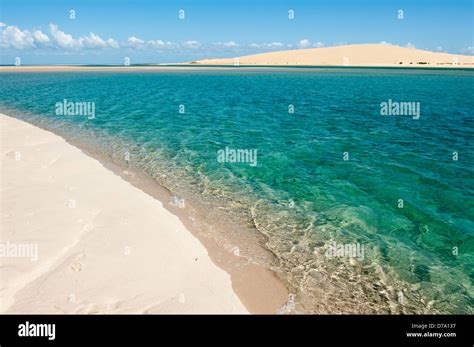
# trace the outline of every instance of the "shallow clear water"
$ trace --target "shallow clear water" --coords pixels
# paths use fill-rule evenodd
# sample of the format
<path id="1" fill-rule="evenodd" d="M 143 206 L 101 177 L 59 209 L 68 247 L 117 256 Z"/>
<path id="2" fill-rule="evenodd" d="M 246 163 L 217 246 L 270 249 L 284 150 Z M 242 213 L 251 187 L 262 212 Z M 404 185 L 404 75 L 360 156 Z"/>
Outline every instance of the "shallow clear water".
<path id="1" fill-rule="evenodd" d="M 378 69 L 274 69 L 253 71 L 237 69 L 232 71 L 155 72 L 12 73 L 0 73 L 0 111 L 27 120 L 109 154 L 114 160 L 144 170 L 191 205 L 215 235 L 240 246 L 243 254 L 258 262 L 265 262 L 287 281 L 291 291 L 296 294 L 296 312 L 412 313 L 416 312 L 473 313 L 474 299 L 474 169 L 473 141 L 474 133 L 474 71 Z M 96 118 L 91 120 L 84 116 L 59 116 L 55 114 L 55 103 L 64 101 L 95 101 Z M 420 102 L 421 114 L 419 120 L 407 115 L 380 116 L 380 103 L 388 100 Z M 246 163 L 222 163 L 217 160 L 217 151 L 226 148 L 257 150 L 257 166 Z M 364 254 L 359 258 L 328 256 L 327 248 L 334 241 L 341 245 L 356 244 L 363 246 Z M 275 256 L 267 258 L 244 244 L 263 234 L 262 240 Z M 123 162 L 125 152 L 130 152 L 130 163 Z M 185 105 L 185 114 L 179 113 L 180 105 Z M 289 105 L 294 105 L 294 113 L 289 113 Z M 453 160 L 453 152 L 458 152 L 458 160 Z"/>

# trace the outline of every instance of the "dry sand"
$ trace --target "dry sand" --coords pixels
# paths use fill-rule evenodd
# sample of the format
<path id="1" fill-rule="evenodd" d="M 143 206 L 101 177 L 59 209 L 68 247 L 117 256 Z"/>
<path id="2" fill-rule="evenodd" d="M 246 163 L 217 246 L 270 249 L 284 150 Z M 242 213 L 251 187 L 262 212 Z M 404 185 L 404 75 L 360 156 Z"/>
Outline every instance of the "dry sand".
<path id="1" fill-rule="evenodd" d="M 8 256 L 0 256 L 0 312 L 17 313 L 245 313 L 249 311 L 242 302 L 246 301 L 254 312 L 276 311 L 276 302 L 281 303 L 282 290 L 272 304 L 259 309 L 258 304 L 266 294 L 253 295 L 260 290 L 251 283 L 232 283 L 229 275 L 212 261 L 205 247 L 193 236 L 176 215 L 169 212 L 160 201 L 145 193 L 103 166 L 101 162 L 88 156 L 57 135 L 19 120 L 0 114 L 1 145 L 1 203 L 0 244 L 10 247 Z M 268 279 L 268 273 L 258 269 L 242 277 L 263 287 L 262 280 Z M 20 246 L 33 245 L 26 257 L 14 257 L 12 252 Z M 243 295 L 243 301 L 234 293 L 233 284 Z M 274 278 L 270 278 L 268 285 L 271 289 Z M 34 249 L 36 244 L 38 253 L 36 261 Z"/>
<path id="2" fill-rule="evenodd" d="M 386 66 L 390 67 L 394 66 L 405 67 L 466 67 L 470 68 L 474 67 L 474 56 L 469 56 L 427 51 L 413 48 L 408 48 L 385 44 L 361 44 L 357 45 L 348 45 L 320 48 L 313 48 L 272 52 L 226 59 L 207 59 L 192 63 L 194 64 L 215 65 L 233 65 L 237 63 L 241 65 L 294 65 L 317 66 Z"/>

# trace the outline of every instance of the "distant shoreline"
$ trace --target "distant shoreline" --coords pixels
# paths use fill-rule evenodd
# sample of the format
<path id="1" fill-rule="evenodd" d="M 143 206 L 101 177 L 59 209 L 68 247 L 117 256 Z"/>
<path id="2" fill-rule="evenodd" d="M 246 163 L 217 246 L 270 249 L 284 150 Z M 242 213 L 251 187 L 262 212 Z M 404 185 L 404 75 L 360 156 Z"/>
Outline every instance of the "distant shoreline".
<path id="1" fill-rule="evenodd" d="M 398 65 L 376 66 L 357 66 L 319 65 L 240 65 L 238 66 L 230 65 L 182 64 L 172 64 L 168 65 L 136 65 L 128 66 L 106 65 L 32 65 L 14 66 L 8 65 L 0 66 L 0 73 L 51 72 L 137 72 L 135 71 L 146 72 L 175 71 L 224 71 L 247 70 L 274 70 L 287 71 L 302 70 L 325 69 L 360 69 L 364 70 L 375 69 L 406 70 L 461 70 L 470 71 L 474 69 L 474 65 L 470 66 L 440 65 L 442 66 L 418 65 L 408 65 L 402 66 Z"/>

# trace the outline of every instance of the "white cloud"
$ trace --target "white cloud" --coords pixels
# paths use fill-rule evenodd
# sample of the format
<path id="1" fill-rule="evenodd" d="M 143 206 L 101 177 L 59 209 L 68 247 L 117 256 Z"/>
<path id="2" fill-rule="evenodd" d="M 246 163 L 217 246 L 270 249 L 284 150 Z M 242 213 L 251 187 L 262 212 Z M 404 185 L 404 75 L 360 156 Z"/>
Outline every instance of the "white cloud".
<path id="1" fill-rule="evenodd" d="M 57 25 L 53 23 L 49 24 L 49 29 L 55 44 L 61 48 L 68 49 L 77 49 L 81 47 L 82 45 L 81 41 L 73 38 L 71 35 L 67 34 L 60 30 L 59 29 Z"/>
<path id="2" fill-rule="evenodd" d="M 300 40 L 298 44 L 299 48 L 306 48 L 310 46 L 311 42 L 307 39 L 304 39 Z"/>
<path id="3" fill-rule="evenodd" d="M 151 40 L 147 42 L 148 45 L 155 48 L 161 48 L 165 46 L 165 43 L 161 40 Z"/>
<path id="4" fill-rule="evenodd" d="M 32 33 L 35 43 L 37 43 L 40 45 L 47 45 L 50 41 L 49 37 L 40 30 L 36 30 Z"/>
<path id="5" fill-rule="evenodd" d="M 0 46 L 3 48 L 12 48 L 20 50 L 31 48 L 35 48 L 34 39 L 31 33 L 27 30 L 22 30 L 15 26 L 7 26 L 1 31 L 0 42 Z"/>
<path id="6" fill-rule="evenodd" d="M 188 40 L 190 41 L 186 41 L 181 45 L 185 48 L 190 49 L 197 49 L 201 47 L 201 45 L 198 41 L 192 40 Z"/>
<path id="7" fill-rule="evenodd" d="M 315 43 L 311 46 L 318 48 L 323 47 L 326 45 L 322 42 L 318 41 L 318 42 Z"/>
<path id="8" fill-rule="evenodd" d="M 150 40 L 147 42 L 147 46 L 151 48 L 158 49 L 167 49 L 171 48 L 176 47 L 176 45 L 169 41 L 155 40 Z"/>
<path id="9" fill-rule="evenodd" d="M 208 45 L 209 48 L 216 49 L 225 49 L 230 50 L 228 49 L 233 49 L 242 46 L 234 41 L 228 41 L 226 42 L 215 42 Z"/>
<path id="10" fill-rule="evenodd" d="M 117 41 L 111 38 L 110 37 L 107 41 L 107 45 L 112 48 L 119 48 L 119 45 Z"/>
<path id="11" fill-rule="evenodd" d="M 128 38 L 127 42 L 131 44 L 144 44 L 144 41 L 134 36 Z"/>
<path id="12" fill-rule="evenodd" d="M 408 48 L 412 48 L 412 49 L 416 48 L 415 45 L 409 42 L 410 43 L 407 43 L 405 47 Z"/>
<path id="13" fill-rule="evenodd" d="M 381 41 L 380 44 L 388 45 L 391 44 L 385 41 Z"/>
<path id="14" fill-rule="evenodd" d="M 5 23 L 1 22 L 0 23 L 0 27 L 4 27 L 7 25 Z"/>
<path id="15" fill-rule="evenodd" d="M 273 42 L 269 44 L 266 46 L 269 48 L 280 48 L 284 46 L 284 44 L 280 42 Z"/>
<path id="16" fill-rule="evenodd" d="M 92 32 L 87 36 L 83 36 L 76 39 L 73 36 L 62 31 L 59 28 L 56 24 L 50 24 L 49 28 L 54 44 L 59 48 L 76 50 L 84 48 L 89 49 L 115 48 L 119 47 L 118 43 L 114 39 L 110 38 L 106 41 L 96 34 Z"/>
<path id="17" fill-rule="evenodd" d="M 134 36 L 130 36 L 132 37 L 129 37 L 124 45 L 127 47 L 136 49 L 140 49 L 145 48 L 145 41 L 141 39 Z"/>
<path id="18" fill-rule="evenodd" d="M 233 41 L 229 41 L 222 44 L 225 47 L 231 48 L 236 47 L 239 45 L 235 42 Z"/>
<path id="19" fill-rule="evenodd" d="M 97 35 L 91 32 L 89 35 L 90 36 L 82 37 L 79 39 L 83 47 L 92 49 L 95 48 L 103 48 L 107 47 L 107 43 L 101 38 Z"/>
<path id="20" fill-rule="evenodd" d="M 280 42 L 273 42 L 271 43 L 252 43 L 248 46 L 251 48 L 258 49 L 275 49 L 282 48 L 286 45 Z"/>

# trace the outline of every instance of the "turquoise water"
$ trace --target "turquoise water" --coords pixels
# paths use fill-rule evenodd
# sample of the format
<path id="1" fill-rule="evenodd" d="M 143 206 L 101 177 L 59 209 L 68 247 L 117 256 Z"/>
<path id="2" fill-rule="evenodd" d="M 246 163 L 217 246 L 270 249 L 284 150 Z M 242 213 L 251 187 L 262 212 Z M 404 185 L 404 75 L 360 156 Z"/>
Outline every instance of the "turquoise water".
<path id="1" fill-rule="evenodd" d="M 239 245 L 243 256 L 271 267 L 286 281 L 292 293 L 296 294 L 296 312 L 335 313 L 473 313 L 474 301 L 474 150 L 474 71 L 379 69 L 237 69 L 228 71 L 154 72 L 0 73 L 0 111 L 32 122 L 109 155 L 116 162 L 145 171 L 177 196 L 184 199 L 189 213 L 196 216 L 199 226 L 224 244 Z M 96 119 L 79 116 L 59 116 L 55 114 L 55 104 L 64 100 L 95 102 Z M 380 103 L 390 100 L 420 102 L 421 114 L 419 120 L 407 115 L 380 116 Z M 257 164 L 218 162 L 217 151 L 226 148 L 257 150 Z M 364 246 L 364 256 L 359 259 L 327 256 L 327 248 L 332 242 Z M 270 257 L 258 252 L 251 244 L 255 239 L 271 251 Z M 293 105 L 295 113 L 289 113 L 289 105 Z M 455 151 L 459 160 L 452 160 Z M 128 151 L 130 160 L 123 159 Z"/>

